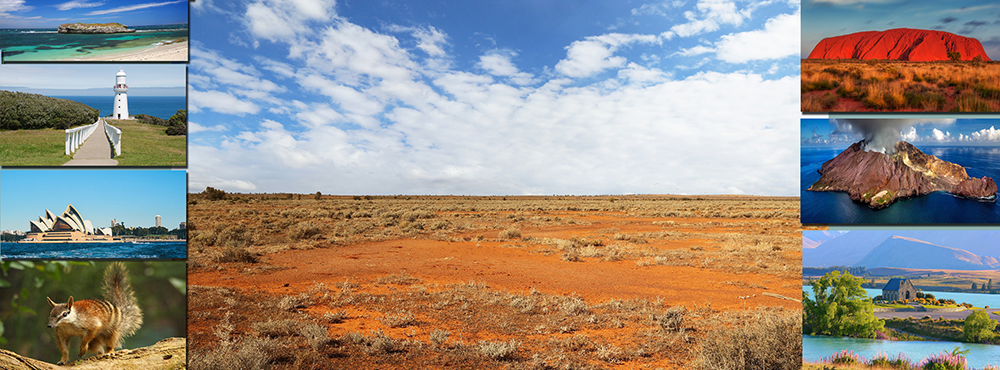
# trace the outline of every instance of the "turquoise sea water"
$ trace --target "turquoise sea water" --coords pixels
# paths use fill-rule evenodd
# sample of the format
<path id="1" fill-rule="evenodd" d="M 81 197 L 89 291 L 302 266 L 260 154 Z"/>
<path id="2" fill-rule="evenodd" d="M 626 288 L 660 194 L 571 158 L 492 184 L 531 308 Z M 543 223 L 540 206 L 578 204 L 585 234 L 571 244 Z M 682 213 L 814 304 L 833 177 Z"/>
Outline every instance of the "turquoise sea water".
<path id="1" fill-rule="evenodd" d="M 0 258 L 7 259 L 185 259 L 187 254 L 187 245 L 185 240 L 177 242 L 127 242 L 105 243 L 22 243 L 4 242 L 0 243 Z"/>
<path id="2" fill-rule="evenodd" d="M 0 48 L 4 62 L 52 61 L 86 57 L 91 57 L 143 50 L 178 39 L 188 40 L 189 30 L 187 24 L 181 25 L 160 25 L 128 27 L 136 29 L 136 33 L 100 34 L 59 34 L 56 28 L 44 29 L 0 29 Z"/>
<path id="3" fill-rule="evenodd" d="M 128 106 L 130 115 L 145 114 L 164 119 L 168 119 L 180 109 L 186 109 L 186 97 L 182 96 L 151 97 L 141 96 L 128 96 Z M 99 109 L 100 116 L 107 116 L 113 113 L 113 109 L 114 97 L 113 92 L 107 96 L 54 96 L 52 97 L 70 100 L 82 103 L 93 108 Z"/>

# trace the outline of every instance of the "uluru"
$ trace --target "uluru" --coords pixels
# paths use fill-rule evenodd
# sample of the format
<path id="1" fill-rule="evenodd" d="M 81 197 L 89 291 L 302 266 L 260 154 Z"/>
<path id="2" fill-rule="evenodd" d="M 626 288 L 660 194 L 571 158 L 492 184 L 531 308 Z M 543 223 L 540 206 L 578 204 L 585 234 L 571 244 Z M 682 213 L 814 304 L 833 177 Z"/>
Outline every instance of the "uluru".
<path id="1" fill-rule="evenodd" d="M 840 59 L 920 61 L 949 61 L 948 52 L 960 52 L 961 60 L 970 61 L 979 56 L 984 61 L 990 61 L 980 42 L 976 39 L 941 31 L 899 28 L 882 31 L 867 31 L 826 38 L 820 41 L 809 55 L 807 59 Z"/>

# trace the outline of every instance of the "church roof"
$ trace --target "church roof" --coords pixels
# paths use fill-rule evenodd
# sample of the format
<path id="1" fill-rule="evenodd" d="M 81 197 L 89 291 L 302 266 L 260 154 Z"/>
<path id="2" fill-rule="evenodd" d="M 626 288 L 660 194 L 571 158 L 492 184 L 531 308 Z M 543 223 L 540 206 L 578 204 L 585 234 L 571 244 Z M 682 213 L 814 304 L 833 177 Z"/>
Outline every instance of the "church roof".
<path id="1" fill-rule="evenodd" d="M 900 286 L 905 282 L 908 280 L 907 279 L 895 278 L 893 278 L 888 281 L 886 285 L 881 289 L 884 291 L 896 291 L 900 290 Z"/>

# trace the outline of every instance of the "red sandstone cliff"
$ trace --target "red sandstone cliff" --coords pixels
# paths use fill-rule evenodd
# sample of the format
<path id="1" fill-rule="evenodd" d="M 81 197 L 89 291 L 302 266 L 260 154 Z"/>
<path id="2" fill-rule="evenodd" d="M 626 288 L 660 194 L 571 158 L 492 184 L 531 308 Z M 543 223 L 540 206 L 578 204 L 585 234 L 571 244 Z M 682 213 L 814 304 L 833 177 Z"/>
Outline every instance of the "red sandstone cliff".
<path id="1" fill-rule="evenodd" d="M 964 61 L 970 60 L 979 55 L 985 62 L 990 60 L 978 40 L 941 31 L 900 28 L 883 31 L 868 31 L 826 38 L 820 41 L 810 54 L 808 59 L 881 59 L 911 61 L 935 61 L 948 60 L 947 52 L 958 51 Z"/>
<path id="2" fill-rule="evenodd" d="M 883 153 L 864 151 L 862 142 L 855 143 L 832 159 L 824 163 L 820 170 L 822 177 L 807 190 L 816 191 L 843 191 L 848 193 L 852 200 L 866 204 L 875 209 L 889 207 L 896 199 L 927 194 L 936 191 L 946 191 L 959 196 L 988 200 L 996 200 L 997 186 L 993 179 L 985 177 L 981 179 L 969 177 L 963 167 L 924 153 L 908 142 L 900 141 L 895 146 L 896 152 L 890 156 Z"/>

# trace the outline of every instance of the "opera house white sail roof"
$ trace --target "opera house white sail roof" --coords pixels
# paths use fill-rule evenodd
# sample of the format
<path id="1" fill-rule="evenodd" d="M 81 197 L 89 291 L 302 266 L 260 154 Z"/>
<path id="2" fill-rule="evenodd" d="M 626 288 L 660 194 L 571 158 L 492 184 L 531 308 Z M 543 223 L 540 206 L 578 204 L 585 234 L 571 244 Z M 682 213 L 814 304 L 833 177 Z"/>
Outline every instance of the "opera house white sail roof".
<path id="1" fill-rule="evenodd" d="M 30 228 L 32 233 L 75 231 L 83 233 L 85 235 L 102 235 L 111 236 L 112 232 L 111 228 L 95 228 L 90 220 L 84 220 L 76 208 L 71 203 L 60 216 L 56 216 L 46 208 L 44 217 L 39 217 L 37 221 L 30 221 Z"/>

